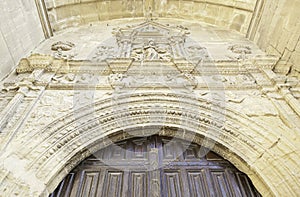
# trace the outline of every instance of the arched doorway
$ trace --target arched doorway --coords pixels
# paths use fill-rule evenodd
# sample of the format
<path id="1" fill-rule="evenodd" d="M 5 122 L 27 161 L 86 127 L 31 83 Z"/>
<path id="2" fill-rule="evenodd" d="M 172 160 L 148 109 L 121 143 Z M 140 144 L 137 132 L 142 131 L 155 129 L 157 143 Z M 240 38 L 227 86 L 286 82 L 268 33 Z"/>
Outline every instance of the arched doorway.
<path id="1" fill-rule="evenodd" d="M 165 197 L 174 196 L 253 196 L 260 196 L 248 177 L 243 173 L 236 169 L 231 163 L 205 148 L 193 143 L 175 138 L 156 136 L 149 136 L 151 137 L 134 138 L 116 143 L 105 148 L 95 153 L 86 159 L 71 172 L 64 179 L 50 196 L 51 197 L 71 196 L 82 197 L 91 196 L 96 197 L 101 196 L 105 197 L 122 196 L 146 197 L 147 196 L 161 196 Z"/>

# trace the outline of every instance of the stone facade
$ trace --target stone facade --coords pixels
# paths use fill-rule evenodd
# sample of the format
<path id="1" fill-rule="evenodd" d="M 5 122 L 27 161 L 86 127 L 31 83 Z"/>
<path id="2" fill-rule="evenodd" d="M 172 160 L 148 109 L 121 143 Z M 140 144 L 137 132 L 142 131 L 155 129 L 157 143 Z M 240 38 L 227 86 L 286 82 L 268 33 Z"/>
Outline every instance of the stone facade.
<path id="1" fill-rule="evenodd" d="M 154 20 L 128 20 L 124 19 L 100 23 L 96 25 L 75 28 L 71 31 L 66 30 L 46 41 L 33 51 L 33 54 L 21 60 L 16 70 L 16 74 L 11 74 L 3 83 L 1 98 L 1 157 L 0 193 L 4 196 L 46 196 L 53 191 L 61 180 L 81 161 L 98 150 L 114 142 L 134 136 L 157 134 L 167 136 L 174 136 L 206 146 L 222 156 L 248 175 L 263 196 L 299 196 L 299 160 L 299 129 L 300 117 L 299 102 L 290 89 L 298 89 L 298 83 L 286 83 L 284 77 L 271 71 L 279 58 L 267 55 L 254 44 L 236 33 L 187 21 L 166 19 Z"/>
<path id="2" fill-rule="evenodd" d="M 2 66 L 0 78 L 4 77 L 17 64 L 15 71 L 1 81 L 0 108 L 0 196 L 48 196 L 68 173 L 83 160 L 98 150 L 114 142 L 133 137 L 156 134 L 175 137 L 191 141 L 212 149 L 248 175 L 262 196 L 299 196 L 300 154 L 300 88 L 298 72 L 299 56 L 298 52 L 299 38 L 296 8 L 298 1 L 284 4 L 285 1 L 159 1 L 55 1 L 42 1 L 36 0 L 37 12 L 33 1 L 22 1 L 17 7 L 4 1 L 2 7 L 12 10 L 0 16 L 1 22 L 16 17 L 13 25 L 1 25 L 0 45 Z M 39 44 L 44 38 L 52 35 L 51 24 L 56 35 Z"/>

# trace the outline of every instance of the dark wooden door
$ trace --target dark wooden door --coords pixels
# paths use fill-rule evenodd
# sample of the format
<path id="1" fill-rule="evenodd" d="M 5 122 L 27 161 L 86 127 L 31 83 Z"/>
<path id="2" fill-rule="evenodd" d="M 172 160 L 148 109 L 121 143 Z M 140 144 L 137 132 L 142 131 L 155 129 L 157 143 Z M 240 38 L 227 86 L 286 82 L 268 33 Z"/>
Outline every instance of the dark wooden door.
<path id="1" fill-rule="evenodd" d="M 201 154 L 207 150 L 199 146 L 182 140 L 156 136 L 142 138 L 136 138 L 117 143 L 102 149 L 85 160 L 70 173 L 60 184 L 50 197 L 129 197 L 191 197 L 226 196 L 230 197 L 237 196 L 260 196 L 253 186 L 249 178 L 243 173 L 239 171 L 231 164 L 213 152 L 208 152 L 208 154 Z"/>

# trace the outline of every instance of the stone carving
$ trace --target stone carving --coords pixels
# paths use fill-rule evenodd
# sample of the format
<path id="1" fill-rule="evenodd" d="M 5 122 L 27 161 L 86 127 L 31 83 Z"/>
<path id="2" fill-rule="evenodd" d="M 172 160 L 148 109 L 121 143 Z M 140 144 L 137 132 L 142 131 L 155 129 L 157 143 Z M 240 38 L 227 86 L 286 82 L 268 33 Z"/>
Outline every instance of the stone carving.
<path id="1" fill-rule="evenodd" d="M 190 91 L 191 91 L 196 88 L 198 84 L 198 80 L 191 74 L 187 73 L 181 73 L 175 76 L 171 76 L 173 75 L 166 76 L 168 77 L 170 81 L 170 86 L 171 84 L 175 84 L 179 87 L 182 87 L 187 90 Z"/>
<path id="2" fill-rule="evenodd" d="M 148 61 L 155 60 L 163 60 L 170 61 L 171 59 L 171 55 L 168 51 L 168 49 L 163 48 L 159 48 L 154 42 L 153 40 L 150 40 L 147 45 L 141 48 L 137 48 L 133 49 L 131 56 L 131 58 L 135 59 L 137 61 L 150 60 Z"/>
<path id="3" fill-rule="evenodd" d="M 24 87 L 28 89 L 29 90 L 33 90 L 35 91 L 40 90 L 40 87 L 35 86 L 34 81 L 26 79 L 24 79 L 12 85 L 7 86 L 3 88 L 3 90 L 8 92 L 11 91 L 21 91 L 21 88 Z M 23 93 L 25 93 L 24 91 Z"/>
<path id="4" fill-rule="evenodd" d="M 85 121 L 87 116 L 83 116 L 84 125 L 78 124 L 78 122 L 70 122 L 67 127 L 63 127 L 59 125 L 65 125 L 60 118 L 58 125 L 59 130 L 54 133 L 61 133 L 48 140 L 57 142 L 58 141 L 66 143 L 70 141 L 65 139 L 73 139 L 78 136 L 81 131 L 85 134 L 93 128 L 101 125 L 107 125 L 107 128 L 103 127 L 101 128 L 109 130 L 115 127 L 116 123 L 120 118 L 124 118 L 129 116 L 134 117 L 140 117 L 145 115 L 149 113 L 149 105 L 155 105 L 159 104 L 160 108 L 152 108 L 154 109 L 158 109 L 150 113 L 156 113 L 158 117 L 164 117 L 166 114 L 169 118 L 165 120 L 171 121 L 180 118 L 196 120 L 198 121 L 193 121 L 195 125 L 189 125 L 188 128 L 195 127 L 195 129 L 200 127 L 202 123 L 210 125 L 217 128 L 222 129 L 227 132 L 232 132 L 232 126 L 226 127 L 216 119 L 208 117 L 209 113 L 202 110 L 207 108 L 207 103 L 203 103 L 203 107 L 198 106 L 202 113 L 197 110 L 193 113 L 192 111 L 181 111 L 182 107 L 176 108 L 170 106 L 176 106 L 176 103 L 161 103 L 159 98 L 170 99 L 173 95 L 167 95 L 163 96 L 158 94 L 154 94 L 158 100 L 151 104 L 146 101 L 152 98 L 154 98 L 149 95 L 143 94 L 137 97 L 132 94 L 132 109 L 135 109 L 134 112 L 130 112 L 127 110 L 120 110 L 118 114 L 116 111 L 108 111 L 101 115 L 99 114 L 99 120 L 87 122 Z M 128 124 L 135 124 L 138 122 L 139 124 L 148 123 L 149 120 L 146 117 L 142 119 L 134 119 L 133 122 L 124 121 Z M 95 110 L 93 110 L 93 113 L 101 113 L 98 109 L 102 109 L 102 105 L 105 106 L 108 104 L 105 102 L 111 102 L 110 99 L 102 102 L 95 106 Z M 62 145 L 54 150 L 49 149 L 49 153 L 50 155 L 45 158 L 42 157 L 43 162 L 52 156 L 51 155 L 55 155 L 56 153 L 63 145 Z M 180 97 L 180 101 L 185 100 L 185 97 Z M 191 124 L 189 121 L 182 123 Z M 184 102 L 177 103 L 181 105 L 186 102 Z M 145 98 L 145 100 L 139 98 L 141 97 Z M 191 102 L 187 105 L 193 105 Z M 180 95 L 174 95 L 173 96 L 177 97 Z M 109 118 L 112 116 L 117 118 Z M 64 135 L 64 139 L 60 138 Z M 179 111 L 175 110 L 179 108 Z M 107 130 L 103 130 L 104 133 Z M 38 156 L 37 158 L 42 158 Z M 73 116 L 68 117 L 72 118 Z"/>
<path id="5" fill-rule="evenodd" d="M 228 49 L 232 51 L 233 53 L 242 54 L 251 54 L 252 52 L 250 47 L 248 46 L 236 44 L 236 45 L 229 46 Z"/>
<path id="6" fill-rule="evenodd" d="M 185 53 L 185 47 L 184 47 L 186 36 L 189 33 L 187 28 L 180 26 L 172 27 L 168 25 L 164 25 L 157 23 L 153 21 L 148 21 L 146 22 L 134 27 L 130 26 L 116 30 L 114 32 L 118 45 L 118 58 L 132 58 L 136 61 L 147 61 L 155 60 L 170 61 L 175 58 L 184 58 L 186 54 Z"/>
<path id="7" fill-rule="evenodd" d="M 99 76 L 95 75 L 97 74 L 91 73 L 82 73 L 84 74 L 77 75 L 76 78 L 76 83 L 87 84 L 91 85 L 89 86 L 96 85 L 97 85 L 99 81 Z"/>
<path id="8" fill-rule="evenodd" d="M 278 111 L 272 102 L 267 98 L 262 97 L 258 96 L 253 96 L 249 97 L 246 97 L 242 102 L 242 106 L 240 111 L 250 117 L 261 116 L 276 116 L 278 115 Z M 260 107 L 263 106 L 265 107 Z"/>
<path id="9" fill-rule="evenodd" d="M 52 43 L 51 50 L 56 51 L 68 51 L 72 49 L 72 48 L 76 45 L 71 42 L 67 41 L 63 42 L 64 41 L 57 41 L 59 42 L 55 42 L 53 45 Z"/>
<path id="10" fill-rule="evenodd" d="M 54 58 L 52 56 L 46 55 L 36 54 L 32 54 L 30 57 L 21 59 L 19 64 L 15 71 L 18 73 L 22 73 L 31 72 L 35 69 L 45 69 L 48 71 L 55 71 L 59 68 L 60 64 L 56 64 L 60 62 L 55 62 Z"/>
<path id="11" fill-rule="evenodd" d="M 185 92 L 186 94 L 186 92 L 190 93 L 191 91 L 197 87 L 198 83 L 197 79 L 191 74 L 185 73 L 171 74 L 161 75 L 163 74 L 150 73 L 147 75 L 132 76 L 130 75 L 122 74 L 116 73 L 118 74 L 112 74 L 108 76 L 108 81 L 111 87 L 116 90 L 120 90 L 124 88 L 137 88 L 148 87 L 152 88 L 155 87 L 174 88 L 178 89 L 175 91 Z"/>
<path id="12" fill-rule="evenodd" d="M 189 57 L 187 58 L 191 59 L 195 59 L 208 58 L 208 56 L 206 48 L 199 46 L 189 46 L 187 49 L 187 51 L 189 55 Z"/>
<path id="13" fill-rule="evenodd" d="M 15 115 L 11 117 L 6 126 L 6 129 L 10 129 L 15 126 L 16 126 L 18 121 L 24 116 L 24 114 L 29 107 L 30 105 L 30 100 L 26 100 L 21 103 L 20 104 L 17 108 L 15 112 Z"/>
<path id="14" fill-rule="evenodd" d="M 68 51 L 69 51 L 73 49 L 75 46 L 76 45 L 71 42 L 67 41 L 59 41 L 57 42 L 53 44 L 52 43 L 51 50 L 56 51 L 54 54 L 55 57 L 60 58 L 72 59 L 75 55 L 76 54 L 66 54 L 63 52 Z"/>
<path id="15" fill-rule="evenodd" d="M 55 83 L 70 83 L 75 82 L 75 79 L 76 75 L 72 73 L 67 73 L 69 74 L 57 74 L 52 78 L 52 82 Z"/>
<path id="16" fill-rule="evenodd" d="M 229 46 L 228 48 L 232 53 L 237 54 L 237 56 L 233 56 L 227 55 L 228 58 L 233 60 L 237 60 L 241 59 L 244 60 L 248 57 L 246 56 L 252 53 L 251 47 L 243 45 L 237 44 L 235 45 Z"/>
<path id="17" fill-rule="evenodd" d="M 40 100 L 36 107 L 32 112 L 25 126 L 24 133 L 26 136 L 26 133 L 30 131 L 30 129 L 39 129 L 60 116 L 62 116 L 67 113 L 72 109 L 74 100 L 74 92 L 58 91 L 52 92 L 54 91 L 47 91 L 43 97 Z"/>
<path id="18" fill-rule="evenodd" d="M 240 74 L 236 75 L 216 75 L 212 76 L 212 79 L 216 81 L 222 82 L 224 85 L 229 86 L 241 86 L 254 85 L 256 84 L 256 80 L 250 75 L 244 74 Z"/>
<path id="19" fill-rule="evenodd" d="M 116 73 L 118 74 L 112 74 L 108 76 L 108 81 L 112 88 L 118 90 L 124 87 L 124 82 L 122 82 L 122 81 L 124 77 L 124 75 L 122 74 Z"/>
<path id="20" fill-rule="evenodd" d="M 99 46 L 98 45 L 97 50 L 95 54 L 92 58 L 93 61 L 99 62 L 104 60 L 108 58 L 114 58 L 116 57 L 115 52 L 115 51 L 114 47 L 108 46 Z"/>

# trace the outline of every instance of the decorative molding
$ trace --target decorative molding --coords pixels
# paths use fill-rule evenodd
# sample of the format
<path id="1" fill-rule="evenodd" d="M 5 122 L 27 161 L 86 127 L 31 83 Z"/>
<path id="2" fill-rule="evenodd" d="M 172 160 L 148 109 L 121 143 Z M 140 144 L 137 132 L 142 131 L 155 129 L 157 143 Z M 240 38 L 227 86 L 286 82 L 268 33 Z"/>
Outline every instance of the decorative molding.
<path id="1" fill-rule="evenodd" d="M 53 36 L 53 31 L 51 26 L 50 23 L 46 6 L 44 0 L 35 0 L 36 5 L 40 20 L 43 31 L 46 39 L 47 39 Z"/>
<path id="2" fill-rule="evenodd" d="M 27 58 L 25 58 L 21 59 L 19 64 L 17 68 L 16 67 L 16 72 L 19 73 L 31 72 L 35 70 L 36 69 L 44 69 L 50 72 L 56 72 L 61 65 L 57 63 L 60 62 L 60 64 L 62 60 L 58 60 L 49 55 L 33 54 Z"/>
<path id="3" fill-rule="evenodd" d="M 162 25 L 152 21 L 148 21 L 139 25 L 116 30 L 115 36 L 118 46 L 101 46 L 89 60 L 75 60 L 62 56 L 58 58 L 48 55 L 34 54 L 21 60 L 14 82 L 4 83 L 4 92 L 15 96 L 1 113 L 0 129 L 5 129 L 3 136 L 7 139 L 2 146 L 11 148 L 15 152 L 8 153 L 7 157 L 22 156 L 25 172 L 30 172 L 49 188 L 53 189 L 63 176 L 85 158 L 95 151 L 108 145 L 111 140 L 118 140 L 131 137 L 135 134 L 153 134 L 153 128 L 160 129 L 159 134 L 173 136 L 177 133 L 179 137 L 203 143 L 204 137 L 217 144 L 214 149 L 223 156 L 245 170 L 252 176 L 256 178 L 254 183 L 259 182 L 263 191 L 270 191 L 275 194 L 288 185 L 299 185 L 297 181 L 289 179 L 293 173 L 287 166 L 297 166 L 297 161 L 276 160 L 281 167 L 275 169 L 280 171 L 276 177 L 286 181 L 279 186 L 266 181 L 260 177 L 274 178 L 272 174 L 258 167 L 262 163 L 270 166 L 271 159 L 280 155 L 293 154 L 294 141 L 272 139 L 283 130 L 286 135 L 295 134 L 293 124 L 284 124 L 284 117 L 277 106 L 282 105 L 294 107 L 296 111 L 285 112 L 284 116 L 292 114 L 289 120 L 298 120 L 299 110 L 289 87 L 298 88 L 293 82 L 286 84 L 287 78 L 277 76 L 272 70 L 277 60 L 271 56 L 250 56 L 241 60 L 216 60 L 210 59 L 207 49 L 194 42 L 190 42 L 187 29 L 180 26 Z M 235 45 L 228 49 L 237 55 L 250 54 L 251 49 L 246 46 Z M 52 47 L 56 51 L 72 51 L 74 44 L 58 42 Z M 15 183 L 9 182 L 14 178 L 3 176 L 3 182 L 13 185 L 19 191 L 23 181 Z M 12 175 L 17 177 L 22 173 L 13 171 Z M 269 126 L 262 121 L 269 121 L 275 124 Z M 279 145 L 277 153 L 271 148 Z M 283 149 L 289 146 L 288 153 Z M 266 109 L 261 109 L 260 102 Z M 7 158 L 0 158 L 6 163 Z M 9 146 L 11 138 L 14 142 Z M 81 106 L 79 110 L 75 105 Z"/>
<path id="4" fill-rule="evenodd" d="M 119 132 L 123 139 L 126 133 L 130 136 L 131 129 L 139 127 L 144 128 L 152 126 L 177 127 L 181 129 L 180 137 L 184 138 L 184 135 L 198 134 L 225 144 L 228 148 L 219 149 L 224 151 L 223 156 L 232 158 L 232 146 L 239 144 L 239 150 L 234 149 L 234 153 L 240 156 L 250 160 L 244 152 L 249 150 L 253 155 L 267 154 L 272 154 L 266 151 L 262 142 L 256 141 L 254 136 L 259 135 L 263 129 L 265 136 L 269 131 L 262 126 L 240 113 L 229 108 L 224 111 L 216 105 L 206 100 L 198 99 L 199 100 L 192 99 L 187 95 L 182 94 L 146 93 L 135 93 L 137 94 L 119 95 L 117 102 L 118 109 L 113 108 L 114 104 L 111 99 L 102 100 L 95 104 L 92 111 L 86 107 L 60 118 L 48 125 L 42 130 L 36 133 L 40 137 L 29 136 L 37 140 L 30 142 L 31 152 L 25 149 L 19 150 L 28 157 L 32 158 L 31 163 L 26 170 L 37 169 L 37 177 L 43 180 L 52 180 L 52 177 L 56 177 L 60 167 L 66 168 L 65 163 L 70 163 L 69 159 L 76 161 L 63 172 L 67 173 L 83 159 L 98 149 L 93 147 L 94 143 L 99 149 L 99 142 L 103 148 L 107 145 L 111 135 L 116 136 Z M 225 122 L 211 117 L 210 114 L 215 113 L 226 113 L 226 117 Z M 81 147 L 88 142 L 91 143 L 88 150 Z M 57 158 L 65 158 L 63 163 L 57 161 Z M 264 173 L 261 171 L 254 171 L 259 174 Z M 57 169 L 57 172 L 48 169 Z M 29 146 L 29 142 L 23 146 Z M 167 135 L 170 132 L 163 132 Z M 43 133 L 42 137 L 38 133 Z M 107 143 L 104 139 L 108 139 Z M 74 116 L 74 113 L 79 115 Z"/>

